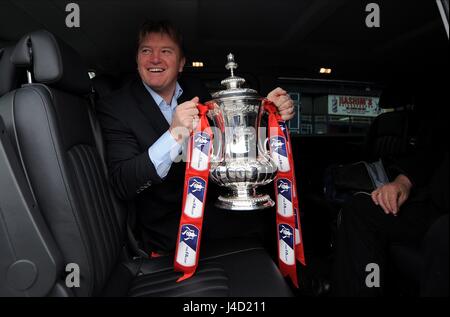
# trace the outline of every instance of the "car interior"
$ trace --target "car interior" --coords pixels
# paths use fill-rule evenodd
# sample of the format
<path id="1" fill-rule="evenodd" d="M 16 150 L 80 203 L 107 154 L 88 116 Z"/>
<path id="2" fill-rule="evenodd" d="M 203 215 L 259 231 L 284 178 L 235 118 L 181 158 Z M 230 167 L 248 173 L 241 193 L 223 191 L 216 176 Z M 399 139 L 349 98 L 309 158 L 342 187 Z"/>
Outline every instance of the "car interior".
<path id="1" fill-rule="evenodd" d="M 354 162 L 388 160 L 414 153 L 418 144 L 427 144 L 431 154 L 446 146 L 445 77 L 448 72 L 448 0 L 426 1 L 348 1 L 283 0 L 264 2 L 257 1 L 157 0 L 148 1 L 90 0 L 5 0 L 0 4 L 0 297 L 328 297 L 333 286 L 330 281 L 338 213 L 353 193 L 337 186 L 334 177 L 338 168 Z M 307 266 L 297 265 L 299 289 L 281 275 L 277 267 L 277 247 L 274 208 L 251 212 L 219 210 L 205 225 L 216 223 L 215 239 L 202 241 L 201 258 L 195 275 L 186 281 L 176 282 L 181 274 L 173 270 L 173 255 L 154 257 L 144 250 L 136 229 L 138 225 L 132 207 L 117 197 L 111 185 L 105 155 L 105 145 L 96 111 L 99 101 L 124 87 L 137 76 L 136 65 L 137 33 L 144 20 L 165 20 L 173 21 L 184 33 L 186 60 L 182 77 L 202 82 L 211 94 L 223 89 L 220 83 L 230 73 L 225 67 L 228 53 L 233 53 L 239 66 L 235 72 L 246 80 L 246 85 L 265 97 L 274 87 L 283 87 L 294 101 L 295 115 L 287 124 L 290 130 Z M 391 245 L 387 297 L 417 297 L 420 293 L 420 277 L 426 268 L 423 249 L 443 219 L 437 219 L 420 245 Z M 337 108 L 336 103 L 357 103 L 362 100 L 374 106 L 370 113 L 363 108 L 345 113 Z M 208 194 L 208 203 L 213 203 L 220 189 L 212 187 Z M 261 189 L 273 197 L 273 183 Z M 79 269 L 80 280 L 72 279 Z"/>

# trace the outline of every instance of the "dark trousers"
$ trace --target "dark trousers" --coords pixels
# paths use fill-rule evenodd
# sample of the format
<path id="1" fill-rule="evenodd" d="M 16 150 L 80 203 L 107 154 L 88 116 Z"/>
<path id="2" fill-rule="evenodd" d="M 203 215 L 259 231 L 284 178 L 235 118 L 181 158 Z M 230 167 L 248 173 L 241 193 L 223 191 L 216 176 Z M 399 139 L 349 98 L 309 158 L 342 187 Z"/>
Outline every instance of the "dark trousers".
<path id="1" fill-rule="evenodd" d="M 333 267 L 333 283 L 332 288 L 335 296 L 381 296 L 385 285 L 387 252 L 390 243 L 405 244 L 418 243 L 425 233 L 433 218 L 429 205 L 422 202 L 407 201 L 401 208 L 397 216 L 390 214 L 385 214 L 381 207 L 375 205 L 368 194 L 356 194 L 342 209 L 338 219 L 338 226 Z M 369 277 L 369 282 L 373 276 L 369 276 L 374 270 L 371 263 L 378 265 L 380 281 L 380 287 L 368 287 L 366 281 Z"/>
<path id="2" fill-rule="evenodd" d="M 420 295 L 424 297 L 448 297 L 449 291 L 449 215 L 446 214 L 439 217 L 432 225 L 425 235 L 422 247 L 425 260 L 421 280 Z"/>

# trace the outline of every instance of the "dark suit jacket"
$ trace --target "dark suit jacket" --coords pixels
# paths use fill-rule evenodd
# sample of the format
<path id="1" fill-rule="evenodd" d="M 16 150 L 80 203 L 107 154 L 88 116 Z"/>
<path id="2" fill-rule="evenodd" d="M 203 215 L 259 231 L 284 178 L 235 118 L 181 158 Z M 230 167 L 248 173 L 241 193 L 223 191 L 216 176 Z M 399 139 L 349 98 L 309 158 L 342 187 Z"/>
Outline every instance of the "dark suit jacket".
<path id="1" fill-rule="evenodd" d="M 433 210 L 428 212 L 432 212 L 438 214 L 448 212 L 449 208 L 449 200 L 448 196 L 449 188 L 448 167 L 449 163 L 448 154 L 448 139 L 449 127 L 445 121 L 445 116 L 421 117 L 421 129 L 416 142 L 416 148 L 414 154 L 398 158 L 390 163 L 387 168 L 393 179 L 399 174 L 405 174 L 413 184 L 413 188 L 409 200 L 424 201 L 429 201 Z"/>
<path id="2" fill-rule="evenodd" d="M 97 113 L 102 129 L 106 150 L 106 159 L 113 188 L 120 199 L 134 202 L 138 224 L 140 229 L 144 246 L 156 251 L 170 251 L 175 248 L 176 238 L 181 213 L 185 166 L 185 162 L 173 163 L 167 176 L 162 180 L 158 175 L 148 155 L 148 148 L 164 133 L 168 130 L 169 125 L 155 102 L 144 86 L 141 80 L 137 78 L 120 90 L 100 101 Z M 184 92 L 178 100 L 178 104 L 198 96 L 201 102 L 209 101 L 210 96 L 204 87 L 199 81 L 187 78 L 178 80 Z"/>

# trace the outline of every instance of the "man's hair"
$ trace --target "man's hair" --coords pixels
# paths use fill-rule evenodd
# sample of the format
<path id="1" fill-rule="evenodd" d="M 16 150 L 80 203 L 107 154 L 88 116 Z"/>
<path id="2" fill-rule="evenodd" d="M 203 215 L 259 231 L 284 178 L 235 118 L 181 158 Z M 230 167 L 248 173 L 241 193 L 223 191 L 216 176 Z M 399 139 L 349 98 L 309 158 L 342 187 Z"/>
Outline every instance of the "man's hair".
<path id="1" fill-rule="evenodd" d="M 144 22 L 139 31 L 138 40 L 138 49 L 142 42 L 147 35 L 151 33 L 157 33 L 164 34 L 170 37 L 175 43 L 179 48 L 182 56 L 184 56 L 184 48 L 182 35 L 176 26 L 169 21 L 165 20 L 157 21 L 148 20 Z"/>

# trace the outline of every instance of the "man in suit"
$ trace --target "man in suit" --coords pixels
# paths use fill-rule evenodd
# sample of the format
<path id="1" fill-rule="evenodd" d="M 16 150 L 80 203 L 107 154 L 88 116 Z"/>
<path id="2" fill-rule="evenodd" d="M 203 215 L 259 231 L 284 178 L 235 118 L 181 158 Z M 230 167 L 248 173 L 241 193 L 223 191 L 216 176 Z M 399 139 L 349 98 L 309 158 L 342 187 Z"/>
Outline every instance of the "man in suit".
<path id="1" fill-rule="evenodd" d="M 182 148 L 183 143 L 198 123 L 198 111 L 196 106 L 199 101 L 205 102 L 211 98 L 203 86 L 193 80 L 181 79 L 181 75 L 185 62 L 181 35 L 171 23 L 164 22 L 148 22 L 143 25 L 139 34 L 139 45 L 136 57 L 139 78 L 100 102 L 98 113 L 105 141 L 108 167 L 111 180 L 116 193 L 120 199 L 134 203 L 144 249 L 162 253 L 175 250 L 177 231 L 181 213 L 181 206 L 184 182 L 185 162 L 175 162 Z M 276 104 L 283 119 L 288 120 L 294 116 L 293 102 L 282 88 L 276 88 L 267 97 Z"/>
<path id="2" fill-rule="evenodd" d="M 445 137 L 448 133 L 442 124 L 434 118 L 428 125 L 433 127 L 430 136 L 422 136 L 418 138 L 415 153 L 394 160 L 385 166 L 392 181 L 376 189 L 370 194 L 359 192 L 344 206 L 338 218 L 338 228 L 333 267 L 333 292 L 335 296 L 367 297 L 384 295 L 388 263 L 388 246 L 394 244 L 419 246 L 426 236 L 425 245 L 423 249 L 425 269 L 420 278 L 420 294 L 424 296 L 448 296 L 448 231 L 443 224 L 448 222 L 449 203 L 448 198 L 449 185 L 448 172 L 448 153 Z M 379 285 L 366 285 L 369 274 L 373 272 L 373 267 L 366 267 L 372 263 L 378 265 Z M 436 227 L 430 232 L 430 226 Z"/>

